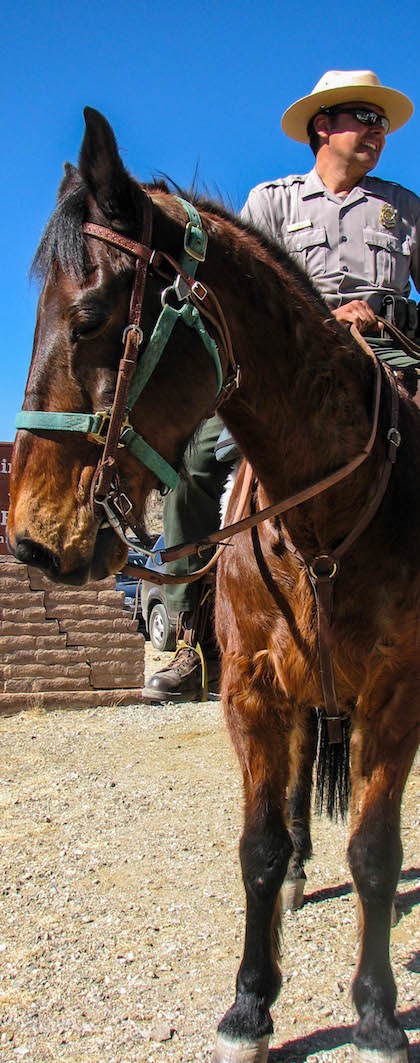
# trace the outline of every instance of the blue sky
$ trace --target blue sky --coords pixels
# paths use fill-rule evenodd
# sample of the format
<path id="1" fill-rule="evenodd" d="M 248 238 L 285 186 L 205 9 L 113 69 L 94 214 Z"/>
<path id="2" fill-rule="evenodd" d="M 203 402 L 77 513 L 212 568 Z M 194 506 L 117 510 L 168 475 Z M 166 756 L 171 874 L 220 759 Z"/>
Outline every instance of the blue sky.
<path id="1" fill-rule="evenodd" d="M 297 2 L 221 0 L 177 3 L 166 0 L 92 1 L 22 0 L 7 7 L 3 0 L 0 83 L 2 92 L 3 162 L 0 173 L 2 217 L 0 370 L 0 440 L 13 440 L 15 415 L 21 406 L 31 351 L 38 290 L 27 276 L 33 255 L 54 202 L 65 159 L 76 163 L 83 130 L 82 108 L 88 104 L 104 112 L 113 126 L 125 163 L 134 175 L 146 181 L 160 170 L 187 187 L 196 171 L 211 192 L 218 192 L 233 209 L 239 209 L 251 187 L 262 180 L 308 170 L 312 164 L 309 149 L 285 138 L 278 125 L 284 108 L 311 90 L 326 69 L 374 69 L 384 84 L 406 91 L 418 107 L 407 127 L 391 136 L 376 172 L 419 192 L 420 100 L 418 42 L 420 38 L 420 13 L 412 2 L 355 2 L 341 5 L 316 0 Z"/>

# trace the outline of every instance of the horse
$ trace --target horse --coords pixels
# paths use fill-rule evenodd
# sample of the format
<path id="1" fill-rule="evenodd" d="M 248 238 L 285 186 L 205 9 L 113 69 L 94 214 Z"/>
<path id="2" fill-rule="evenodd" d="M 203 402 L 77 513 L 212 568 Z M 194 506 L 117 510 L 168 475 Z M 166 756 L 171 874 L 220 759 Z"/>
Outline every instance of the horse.
<path id="1" fill-rule="evenodd" d="M 347 720 L 351 781 L 349 863 L 358 899 L 360 952 L 352 993 L 358 1016 L 353 1038 L 362 1061 L 407 1061 L 408 1039 L 396 1015 L 396 989 L 389 958 L 391 908 L 401 866 L 400 803 L 417 744 L 420 694 L 418 533 L 420 512 L 420 411 L 400 387 L 397 427 L 394 391 L 386 371 L 378 368 L 370 351 L 334 320 L 308 278 L 284 251 L 221 206 L 197 195 L 182 199 L 162 183 L 140 185 L 123 166 L 111 127 L 97 111 L 87 108 L 78 168 L 66 165 L 55 208 L 33 263 L 43 281 L 28 379 L 13 455 L 8 536 L 15 558 L 38 566 L 56 581 L 77 585 L 120 571 L 128 555 L 121 528 L 129 510 L 140 528 L 150 490 L 178 482 L 186 446 L 201 422 L 217 408 L 245 457 L 232 497 L 232 514 L 249 466 L 254 474 L 246 490 L 245 523 L 218 562 L 216 626 L 222 657 L 221 693 L 228 729 L 243 773 L 244 819 L 240 856 L 246 899 L 245 943 L 233 1003 L 219 1024 L 214 1063 L 267 1063 L 272 1024 L 270 1010 L 281 986 L 279 949 L 280 891 L 289 867 L 297 878 L 310 851 L 308 781 L 314 750 L 314 707 L 326 703 L 325 671 L 333 677 L 337 710 L 331 728 Z M 325 647 L 319 668 L 316 584 L 334 584 L 334 603 L 320 602 Z M 372 497 L 391 449 L 394 458 L 386 489 L 372 507 Z M 355 522 L 361 534 L 350 542 Z M 342 746 L 331 733 L 331 745 Z"/>

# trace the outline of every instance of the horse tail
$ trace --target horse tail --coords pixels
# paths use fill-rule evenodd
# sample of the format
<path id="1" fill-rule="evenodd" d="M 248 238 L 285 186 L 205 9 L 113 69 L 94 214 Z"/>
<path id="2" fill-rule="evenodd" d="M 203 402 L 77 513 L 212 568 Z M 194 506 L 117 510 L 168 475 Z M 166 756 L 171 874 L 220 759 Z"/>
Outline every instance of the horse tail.
<path id="1" fill-rule="evenodd" d="M 325 713 L 318 712 L 318 738 L 316 762 L 316 783 L 315 810 L 320 816 L 324 811 L 330 819 L 337 821 L 339 817 L 344 821 L 347 813 L 350 793 L 350 718 L 343 718 L 341 722 L 342 730 L 342 742 L 331 744 L 328 737 L 327 720 Z"/>

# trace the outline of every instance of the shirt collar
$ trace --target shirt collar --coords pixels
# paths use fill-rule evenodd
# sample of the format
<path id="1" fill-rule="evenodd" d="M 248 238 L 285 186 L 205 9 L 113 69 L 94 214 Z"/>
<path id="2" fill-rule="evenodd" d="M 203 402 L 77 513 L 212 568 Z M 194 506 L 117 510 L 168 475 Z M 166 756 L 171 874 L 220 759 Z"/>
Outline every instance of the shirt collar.
<path id="1" fill-rule="evenodd" d="M 317 195 L 322 196 L 328 192 L 323 183 L 315 167 L 306 175 L 302 195 L 303 200 Z"/>
<path id="2" fill-rule="evenodd" d="M 306 199 L 323 196 L 336 202 L 340 202 L 347 205 L 354 203 L 364 198 L 369 190 L 366 182 L 366 178 L 362 178 L 360 184 L 354 187 L 345 200 L 335 195 L 327 189 L 314 166 L 313 169 L 306 175 L 302 192 L 302 199 Z"/>

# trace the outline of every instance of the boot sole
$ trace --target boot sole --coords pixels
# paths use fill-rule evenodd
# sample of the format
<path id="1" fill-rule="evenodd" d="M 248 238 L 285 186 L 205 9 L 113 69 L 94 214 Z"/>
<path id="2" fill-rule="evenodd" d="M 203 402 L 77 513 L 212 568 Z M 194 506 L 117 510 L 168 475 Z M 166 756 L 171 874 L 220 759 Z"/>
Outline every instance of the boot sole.
<path id="1" fill-rule="evenodd" d="M 146 687 L 141 690 L 141 699 L 146 702 L 161 703 L 166 703 L 170 702 L 175 703 L 202 701 L 203 700 L 202 691 L 185 693 L 181 692 L 158 692 L 154 690 L 150 690 Z"/>
<path id="2" fill-rule="evenodd" d="M 206 700 L 202 690 L 194 692 L 160 692 L 146 687 L 141 690 L 141 700 L 145 702 L 162 703 L 202 702 Z M 219 682 L 214 682 L 208 684 L 208 693 L 219 695 Z"/>

